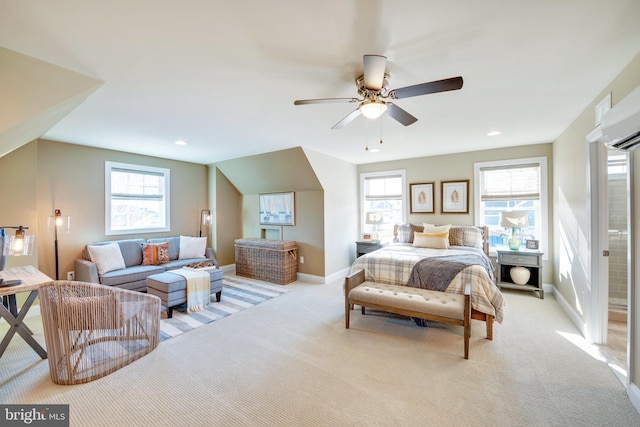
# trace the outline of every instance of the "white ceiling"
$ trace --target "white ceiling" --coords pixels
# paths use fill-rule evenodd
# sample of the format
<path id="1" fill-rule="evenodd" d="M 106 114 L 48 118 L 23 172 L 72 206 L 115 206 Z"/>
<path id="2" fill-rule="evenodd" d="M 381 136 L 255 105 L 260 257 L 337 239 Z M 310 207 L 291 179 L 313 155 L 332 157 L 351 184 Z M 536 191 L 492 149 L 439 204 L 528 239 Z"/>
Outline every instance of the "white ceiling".
<path id="1" fill-rule="evenodd" d="M 451 1 L 401 0 L 280 0 L 273 2 L 250 0 L 184 0 L 180 1 L 132 0 L 89 1 L 85 0 L 0 0 L 0 46 L 106 82 L 95 92 L 42 136 L 47 139 L 206 164 L 238 157 L 301 146 L 358 164 L 388 160 L 553 141 L 640 51 L 640 0 L 484 0 Z M 397 104 L 420 120 L 407 128 L 385 116 L 381 122 L 383 143 L 380 147 L 380 120 L 368 121 L 361 116 L 342 130 L 329 129 L 355 108 L 353 104 L 292 105 L 295 99 L 357 96 L 354 78 L 362 72 L 362 54 L 383 54 L 389 58 L 390 89 L 461 75 L 465 86 L 458 91 L 398 100 Z M 497 137 L 485 136 L 491 129 L 503 132 Z M 187 147 L 173 144 L 179 138 L 188 141 Z M 378 153 L 364 151 L 368 140 L 369 148 L 381 148 Z"/>

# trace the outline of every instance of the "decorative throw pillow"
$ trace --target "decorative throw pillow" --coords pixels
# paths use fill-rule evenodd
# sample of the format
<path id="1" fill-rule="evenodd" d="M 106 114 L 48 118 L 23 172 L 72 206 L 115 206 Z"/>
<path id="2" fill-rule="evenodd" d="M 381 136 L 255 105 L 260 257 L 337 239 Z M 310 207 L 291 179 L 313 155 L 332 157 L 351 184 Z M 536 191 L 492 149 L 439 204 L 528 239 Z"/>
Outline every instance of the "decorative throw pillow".
<path id="1" fill-rule="evenodd" d="M 449 247 L 448 232 L 441 232 L 437 233 L 425 232 L 421 233 L 416 231 L 414 238 L 413 246 L 418 247 L 438 249 L 448 249 Z"/>
<path id="2" fill-rule="evenodd" d="M 466 226 L 462 227 L 463 233 L 463 245 L 468 247 L 483 248 L 483 233 L 482 229 L 474 226 Z"/>
<path id="3" fill-rule="evenodd" d="M 142 265 L 158 265 L 166 263 L 169 261 L 169 244 L 170 243 L 166 242 L 155 244 L 150 244 L 142 243 L 143 261 Z"/>
<path id="4" fill-rule="evenodd" d="M 106 245 L 88 245 L 87 248 L 92 262 L 96 263 L 99 275 L 112 271 L 123 269 L 125 268 L 125 263 L 118 243 L 114 242 Z"/>
<path id="5" fill-rule="evenodd" d="M 438 226 L 432 224 L 424 223 L 423 222 L 424 232 L 435 233 L 447 232 L 448 233 L 451 227 L 451 224 L 442 225 Z"/>
<path id="6" fill-rule="evenodd" d="M 206 244 L 206 237 L 201 237 L 180 236 L 180 244 L 179 255 L 178 259 L 205 258 Z"/>
<path id="7" fill-rule="evenodd" d="M 464 231 L 462 227 L 454 226 L 452 226 L 449 230 L 449 244 L 452 246 L 463 246 L 464 244 Z"/>
<path id="8" fill-rule="evenodd" d="M 398 243 L 409 243 L 409 239 L 411 234 L 411 228 L 409 224 L 402 224 L 397 227 L 397 239 Z"/>
<path id="9" fill-rule="evenodd" d="M 417 232 L 422 232 L 424 231 L 424 227 L 422 226 L 411 224 L 409 224 L 411 231 L 409 237 L 408 243 L 413 243 L 414 239 L 414 234 Z"/>

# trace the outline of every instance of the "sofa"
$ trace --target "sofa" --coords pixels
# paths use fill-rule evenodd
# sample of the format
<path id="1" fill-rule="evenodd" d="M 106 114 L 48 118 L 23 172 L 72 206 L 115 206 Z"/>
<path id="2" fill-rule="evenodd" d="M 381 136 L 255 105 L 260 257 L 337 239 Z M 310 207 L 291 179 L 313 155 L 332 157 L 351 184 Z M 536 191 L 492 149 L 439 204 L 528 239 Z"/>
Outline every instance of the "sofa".
<path id="1" fill-rule="evenodd" d="M 171 237 L 144 239 L 128 239 L 87 243 L 82 252 L 82 259 L 75 259 L 75 280 L 79 281 L 97 283 L 135 291 L 146 291 L 146 278 L 151 275 L 181 268 L 195 262 L 212 262 L 217 268 L 219 266 L 212 249 L 206 247 L 206 238 L 199 238 L 187 236 L 176 236 Z"/>

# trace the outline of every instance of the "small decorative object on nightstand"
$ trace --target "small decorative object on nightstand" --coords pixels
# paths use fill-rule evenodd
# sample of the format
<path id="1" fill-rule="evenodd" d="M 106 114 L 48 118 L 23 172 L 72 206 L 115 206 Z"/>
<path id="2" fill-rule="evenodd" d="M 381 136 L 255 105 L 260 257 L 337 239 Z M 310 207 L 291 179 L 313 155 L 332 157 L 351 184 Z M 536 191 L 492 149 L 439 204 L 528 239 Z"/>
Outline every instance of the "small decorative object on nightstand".
<path id="1" fill-rule="evenodd" d="M 357 258 L 363 255 L 374 251 L 382 247 L 380 241 L 376 240 L 362 240 L 356 242 L 357 247 L 356 256 Z"/>
<path id="2" fill-rule="evenodd" d="M 543 253 L 536 250 L 498 250 L 497 265 L 497 285 L 501 288 L 534 291 L 538 292 L 540 298 L 544 299 L 544 292 L 542 286 L 542 277 L 541 273 Z"/>
<path id="3" fill-rule="evenodd" d="M 511 250 L 519 250 L 521 245 L 521 238 L 519 234 L 519 229 L 528 227 L 527 211 L 507 211 L 505 212 L 501 212 L 500 226 L 507 228 L 511 228 L 512 232 L 511 236 L 508 240 L 508 245 Z M 518 229 L 518 235 L 516 230 L 516 229 Z"/>

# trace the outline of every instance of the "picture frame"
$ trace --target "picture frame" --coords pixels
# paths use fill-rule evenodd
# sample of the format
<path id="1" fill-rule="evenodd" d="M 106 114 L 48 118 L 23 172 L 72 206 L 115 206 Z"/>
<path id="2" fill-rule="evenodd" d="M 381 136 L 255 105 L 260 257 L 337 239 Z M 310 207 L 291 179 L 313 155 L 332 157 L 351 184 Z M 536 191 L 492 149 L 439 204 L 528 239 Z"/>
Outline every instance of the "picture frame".
<path id="1" fill-rule="evenodd" d="M 372 239 L 372 235 L 368 233 L 364 233 L 362 236 L 362 240 L 365 241 L 373 240 Z"/>
<path id="2" fill-rule="evenodd" d="M 469 180 L 459 180 L 455 181 L 441 181 L 441 213 L 458 213 L 469 214 L 469 209 L 468 197 L 469 193 Z"/>
<path id="3" fill-rule="evenodd" d="M 526 248 L 535 250 L 539 249 L 539 241 L 537 240 L 529 239 L 531 240 L 526 240 Z"/>
<path id="4" fill-rule="evenodd" d="M 276 193 L 267 193 L 259 194 L 259 211 L 261 225 L 276 225 L 291 226 L 295 225 L 295 192 L 278 192 Z"/>
<path id="5" fill-rule="evenodd" d="M 435 213 L 435 201 L 434 182 L 428 182 L 426 183 L 416 183 L 410 184 L 410 213 Z"/>

